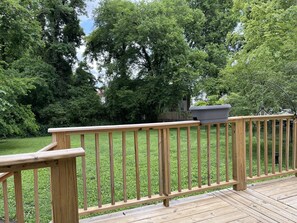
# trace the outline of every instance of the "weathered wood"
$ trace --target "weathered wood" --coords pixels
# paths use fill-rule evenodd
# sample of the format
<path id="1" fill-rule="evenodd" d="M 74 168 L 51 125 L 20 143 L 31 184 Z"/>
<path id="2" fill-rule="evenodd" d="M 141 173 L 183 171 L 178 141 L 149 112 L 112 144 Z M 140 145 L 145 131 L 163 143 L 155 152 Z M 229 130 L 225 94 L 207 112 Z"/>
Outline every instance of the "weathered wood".
<path id="1" fill-rule="evenodd" d="M 197 156 L 198 172 L 198 187 L 201 187 L 202 185 L 202 178 L 201 161 L 201 129 L 199 125 L 197 128 Z M 181 191 L 180 189 L 179 191 Z"/>
<path id="2" fill-rule="evenodd" d="M 110 132 L 108 133 L 109 143 L 109 153 L 110 169 L 110 182 L 111 198 L 111 204 L 114 205 L 115 203 L 115 192 L 114 175 L 114 163 L 113 146 L 113 139 L 112 132 Z"/>
<path id="3" fill-rule="evenodd" d="M 165 196 L 169 196 L 170 192 L 169 179 L 170 181 L 169 174 L 169 153 L 168 138 L 168 136 L 169 138 L 167 129 L 163 129 L 162 132 L 162 170 L 163 188 L 163 193 Z M 169 199 L 164 199 L 163 201 L 163 205 L 166 207 L 169 207 Z"/>
<path id="4" fill-rule="evenodd" d="M 261 133 L 260 129 L 261 131 L 261 126 L 260 121 L 257 121 L 257 176 L 260 176 L 261 174 Z"/>
<path id="5" fill-rule="evenodd" d="M 178 179 L 178 191 L 181 191 L 182 187 L 181 189 L 181 151 L 180 136 L 180 128 L 177 128 L 177 163 Z"/>
<path id="6" fill-rule="evenodd" d="M 217 184 L 220 184 L 220 124 L 217 124 L 216 129 L 216 180 Z"/>
<path id="7" fill-rule="evenodd" d="M 100 146 L 99 139 L 100 141 L 99 134 L 100 133 L 96 133 L 95 136 L 95 147 L 96 165 L 96 169 L 97 187 L 97 193 L 98 203 L 98 207 L 100 207 L 102 206 L 102 202 L 101 185 L 101 175 L 100 166 L 101 168 L 100 161 Z"/>
<path id="8" fill-rule="evenodd" d="M 272 123 L 272 174 L 276 173 L 275 172 L 275 159 L 276 143 L 276 120 L 273 120 Z"/>
<path id="9" fill-rule="evenodd" d="M 239 182 L 238 183 L 238 184 L 233 186 L 234 190 L 240 191 L 241 190 L 245 190 L 246 188 L 246 151 L 245 130 L 245 121 L 243 120 L 238 120 L 236 123 L 235 127 L 233 129 L 233 133 L 235 140 L 234 140 L 235 145 L 233 145 L 232 157 L 233 159 L 232 164 L 233 162 L 233 179 Z"/>
<path id="10" fill-rule="evenodd" d="M 163 174 L 162 165 L 163 167 L 162 161 L 163 157 L 162 156 L 162 130 L 159 129 L 158 132 L 158 168 L 159 184 L 159 196 L 162 196 L 163 194 L 163 177 L 162 172 Z"/>
<path id="11" fill-rule="evenodd" d="M 18 223 L 24 223 L 24 213 L 23 202 L 22 185 L 22 180 L 21 171 L 16 171 L 18 172 L 14 172 L 14 183 L 15 193 L 16 211 L 16 218 Z"/>
<path id="12" fill-rule="evenodd" d="M 226 178 L 226 182 L 229 182 L 229 123 L 225 123 L 225 164 Z"/>
<path id="13" fill-rule="evenodd" d="M 209 124 L 206 126 L 207 130 L 207 182 L 208 184 L 206 185 L 210 186 L 211 184 L 211 151 L 210 140 L 211 142 L 210 135 L 210 124 Z"/>
<path id="14" fill-rule="evenodd" d="M 136 176 L 136 190 L 137 200 L 140 200 L 141 196 L 140 195 L 140 178 L 139 155 L 138 138 L 138 131 L 134 131 L 134 144 L 135 160 L 135 168 L 136 174 L 135 172 Z"/>
<path id="15" fill-rule="evenodd" d="M 188 167 L 187 165 L 188 169 L 187 168 L 188 176 L 188 189 L 190 190 L 192 186 L 192 174 L 191 167 L 192 169 L 191 160 L 191 141 L 190 132 L 190 128 L 188 125 L 187 130 L 187 157 Z"/>
<path id="16" fill-rule="evenodd" d="M 3 200 L 4 204 L 3 202 L 4 212 L 4 219 L 5 223 L 9 223 L 10 222 L 9 219 L 9 210 L 8 197 L 8 193 L 7 180 L 4 180 L 2 183 L 3 196 Z"/>
<path id="17" fill-rule="evenodd" d="M 295 169 L 297 168 L 297 118 L 295 118 L 293 122 L 293 147 L 292 168 Z"/>
<path id="18" fill-rule="evenodd" d="M 88 207 L 87 198 L 87 182 L 86 165 L 86 160 L 85 156 L 82 156 L 82 171 L 83 187 L 83 193 L 84 207 L 85 211 Z M 83 133 L 80 137 L 81 145 L 81 146 L 85 151 L 85 138 Z"/>
<path id="19" fill-rule="evenodd" d="M 268 138 L 267 133 L 268 135 L 267 126 L 267 120 L 265 120 L 264 123 L 264 163 L 265 175 L 269 174 L 268 173 L 268 141 L 267 136 Z"/>
<path id="20" fill-rule="evenodd" d="M 34 169 L 33 171 L 34 175 L 34 199 L 35 215 L 35 222 L 38 223 L 40 222 L 40 218 L 39 203 L 39 198 L 38 181 L 38 169 Z"/>
<path id="21" fill-rule="evenodd" d="M 290 119 L 287 119 L 286 122 L 286 152 L 285 150 L 286 158 L 285 163 L 286 167 L 286 171 L 290 170 L 289 169 L 289 155 L 290 139 Z"/>
<path id="22" fill-rule="evenodd" d="M 123 173 L 122 171 L 123 181 L 123 198 L 124 202 L 127 202 L 127 172 L 126 168 L 127 164 L 126 159 L 126 133 L 124 130 L 122 133 L 122 169 Z"/>
<path id="23" fill-rule="evenodd" d="M 152 195 L 151 188 L 151 170 L 150 151 L 151 146 L 150 145 L 150 130 L 146 130 L 146 135 L 147 151 L 147 172 L 148 188 L 148 196 L 150 199 Z"/>
<path id="24" fill-rule="evenodd" d="M 249 122 L 249 175 L 252 179 L 253 175 L 253 123 L 251 119 Z"/>
<path id="25" fill-rule="evenodd" d="M 283 139 L 283 122 L 282 118 L 279 122 L 279 151 L 278 149 L 279 153 L 279 172 L 282 172 L 282 155 Z"/>

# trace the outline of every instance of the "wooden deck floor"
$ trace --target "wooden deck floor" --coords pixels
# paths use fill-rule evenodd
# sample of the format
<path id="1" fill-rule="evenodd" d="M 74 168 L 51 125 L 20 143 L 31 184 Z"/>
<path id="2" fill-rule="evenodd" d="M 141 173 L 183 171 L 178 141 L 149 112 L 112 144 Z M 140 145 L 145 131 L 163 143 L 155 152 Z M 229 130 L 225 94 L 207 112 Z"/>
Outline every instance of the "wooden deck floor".
<path id="1" fill-rule="evenodd" d="M 170 207 L 166 208 L 160 204 L 137 208 L 112 214 L 105 215 L 98 217 L 81 220 L 81 223 L 101 223 L 99 222 L 110 223 L 123 222 L 128 223 L 133 222 L 142 223 L 169 222 L 173 223 L 178 222 L 245 222 L 249 223 L 258 222 L 283 222 L 281 223 L 297 222 L 297 177 L 291 177 L 278 180 L 269 181 L 253 185 L 249 185 L 247 190 L 238 192 L 231 189 L 227 189 L 197 196 L 170 201 Z"/>

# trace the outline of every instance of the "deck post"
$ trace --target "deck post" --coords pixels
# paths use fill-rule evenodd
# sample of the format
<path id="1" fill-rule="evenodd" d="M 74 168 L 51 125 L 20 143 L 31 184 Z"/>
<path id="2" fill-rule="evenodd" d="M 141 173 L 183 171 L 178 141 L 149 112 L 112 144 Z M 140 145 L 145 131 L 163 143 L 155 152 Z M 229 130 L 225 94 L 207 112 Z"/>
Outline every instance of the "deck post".
<path id="1" fill-rule="evenodd" d="M 66 223 L 64 222 L 79 223 L 78 208 L 78 198 L 77 187 L 76 164 L 76 158 L 70 158 L 68 159 L 58 160 L 57 165 L 51 168 L 51 186 L 53 223 Z M 70 138 L 68 134 L 62 133 L 53 133 L 53 141 L 57 142 L 57 146 L 55 149 L 57 150 L 70 148 Z"/>
<path id="2" fill-rule="evenodd" d="M 235 185 L 234 184 L 233 189 L 237 191 L 245 190 L 247 188 L 246 177 L 246 150 L 245 133 L 246 135 L 245 128 L 245 122 L 243 118 L 241 118 L 235 121 L 237 122 L 232 124 L 232 155 L 233 175 L 233 179 L 237 181 L 239 183 Z"/>
<path id="3" fill-rule="evenodd" d="M 168 137 L 169 137 L 167 129 L 163 129 L 161 130 L 162 148 L 162 169 L 163 187 L 163 193 L 166 197 L 167 196 L 170 194 L 170 184 L 169 179 L 170 181 L 169 170 L 169 164 L 170 160 L 169 153 Z M 166 207 L 169 207 L 169 199 L 164 199 L 163 201 L 163 205 Z"/>

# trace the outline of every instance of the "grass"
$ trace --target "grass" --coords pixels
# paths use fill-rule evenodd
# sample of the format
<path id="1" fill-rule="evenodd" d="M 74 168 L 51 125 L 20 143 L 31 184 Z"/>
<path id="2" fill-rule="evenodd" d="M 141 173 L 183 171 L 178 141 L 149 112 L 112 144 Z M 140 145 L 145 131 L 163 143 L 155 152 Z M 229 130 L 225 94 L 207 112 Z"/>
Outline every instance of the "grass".
<path id="1" fill-rule="evenodd" d="M 87 169 L 87 193 L 88 207 L 97 206 L 98 204 L 96 181 L 96 161 L 94 135 L 85 135 L 85 145 Z M 9 139 L 4 141 L 0 141 L 0 155 L 21 153 L 37 151 L 51 142 L 51 137 L 40 137 L 36 138 L 16 139 Z M 111 198 L 110 193 L 110 174 L 109 139 L 107 133 L 102 133 L 99 138 L 100 146 L 100 167 L 102 202 L 104 204 L 110 203 Z M 122 151 L 122 134 L 114 132 L 113 134 L 115 189 L 115 198 L 117 202 L 123 200 Z M 126 154 L 127 164 L 127 193 L 128 199 L 132 199 L 136 198 L 134 136 L 134 132 L 127 132 L 127 150 Z M 41 169 L 39 174 L 40 215 L 42 216 L 42 222 L 48 222 L 51 220 L 49 174 L 48 169 Z M 34 222 L 35 216 L 33 182 L 33 171 L 23 171 L 23 182 L 24 204 L 26 215 L 26 222 Z M 139 158 L 141 197 L 147 196 L 147 162 L 146 139 L 145 131 L 138 132 L 139 150 Z M 150 145 L 152 194 L 158 194 L 159 189 L 158 182 L 158 131 L 150 130 Z M 172 191 L 177 191 L 177 175 L 176 130 L 170 130 L 170 149 L 171 185 Z M 182 188 L 188 188 L 188 161 L 187 150 L 186 129 L 181 129 L 181 162 Z M 198 185 L 197 176 L 198 171 L 197 156 L 197 133 L 195 128 L 192 128 L 190 136 L 191 146 L 191 182 L 193 187 Z M 207 185 L 207 152 L 206 131 L 201 127 L 201 141 L 202 183 Z M 216 131 L 213 127 L 211 130 L 211 180 L 213 184 L 216 180 Z M 225 169 L 226 165 L 225 160 L 225 134 L 222 126 L 220 137 L 220 171 L 221 181 L 224 181 L 226 176 Z M 79 208 L 83 207 L 83 186 L 81 163 L 81 157 L 77 161 Z M 11 219 L 15 216 L 14 192 L 12 178 L 8 180 L 9 190 L 9 200 Z M 227 164 L 229 167 L 229 177 L 232 178 L 232 165 L 231 138 L 229 135 L 229 161 Z M 254 133 L 253 142 L 253 171 L 255 176 L 256 170 L 256 139 Z M 80 136 L 71 136 L 71 147 L 80 147 Z M 0 198 L 0 219 L 3 218 L 3 211 L 2 192 Z M 263 166 L 264 160 L 263 141 L 261 144 L 261 165 Z M 248 143 L 247 145 L 247 156 L 248 154 Z M 271 161 L 269 164 L 271 170 Z"/>

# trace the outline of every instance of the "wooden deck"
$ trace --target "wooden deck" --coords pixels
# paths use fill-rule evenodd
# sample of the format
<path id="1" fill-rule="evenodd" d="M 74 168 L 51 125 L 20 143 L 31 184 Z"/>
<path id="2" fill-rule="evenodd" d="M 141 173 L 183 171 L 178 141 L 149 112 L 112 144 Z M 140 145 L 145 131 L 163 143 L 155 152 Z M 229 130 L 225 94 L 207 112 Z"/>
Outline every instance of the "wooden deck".
<path id="1" fill-rule="evenodd" d="M 231 189 L 227 189 L 197 196 L 175 200 L 170 203 L 170 207 L 166 208 L 160 204 L 147 206 L 124 211 L 81 220 L 80 223 L 98 223 L 102 222 L 106 223 L 127 222 L 147 223 L 160 222 L 243 222 L 251 223 L 256 222 L 283 222 L 281 223 L 297 222 L 297 177 L 289 177 L 276 180 L 268 181 L 261 183 L 249 185 L 247 190 L 238 192 Z"/>

